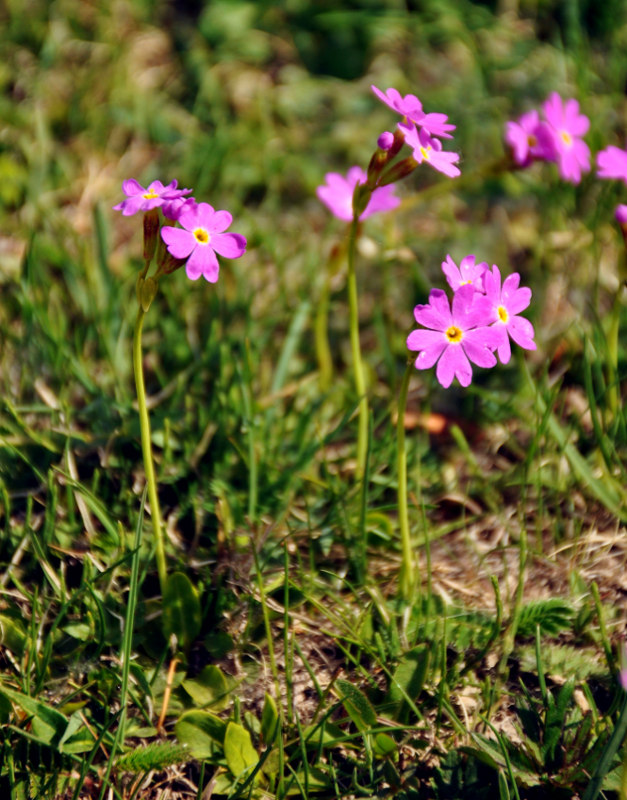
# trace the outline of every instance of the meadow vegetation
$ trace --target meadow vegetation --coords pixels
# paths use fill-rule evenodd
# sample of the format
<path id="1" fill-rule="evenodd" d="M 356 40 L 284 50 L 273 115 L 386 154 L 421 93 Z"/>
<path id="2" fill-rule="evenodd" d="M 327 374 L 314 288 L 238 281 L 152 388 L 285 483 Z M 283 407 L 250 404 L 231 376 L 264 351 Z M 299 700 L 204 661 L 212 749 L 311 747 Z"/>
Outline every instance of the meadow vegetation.
<path id="1" fill-rule="evenodd" d="M 613 209 L 627 197 L 625 183 L 597 178 L 595 155 L 609 145 L 624 147 L 627 130 L 627 13 L 623 0 L 379 1 L 321 2 L 5 0 L 0 18 L 0 796 L 14 798 L 153 800 L 193 798 L 385 798 L 451 800 L 627 797 L 625 639 L 627 531 L 627 426 L 621 397 L 626 374 L 625 243 Z M 531 288 L 536 351 L 516 349 L 509 364 L 475 371 L 470 386 L 442 388 L 432 370 L 411 370 L 406 406 L 399 412 L 414 310 L 443 279 L 440 263 L 472 253 Z M 128 178 L 191 186 L 197 199 L 233 213 L 233 229 L 248 239 L 245 256 L 221 262 L 218 282 L 190 281 L 180 269 L 162 281 L 143 325 L 143 360 L 168 578 L 158 573 L 141 445 L 132 348 L 142 256 L 141 217 L 114 212 Z M 399 207 L 363 221 L 356 253 L 360 338 L 368 403 L 366 469 L 357 464 L 358 395 L 353 379 L 346 264 L 350 225 L 333 217 L 315 196 L 327 173 L 367 167 L 380 133 L 398 122 L 370 85 L 417 94 L 426 109 L 448 114 L 462 176 L 451 180 L 422 165 L 398 185 Z M 575 99 L 590 120 L 591 170 L 576 184 L 565 182 L 552 162 L 513 170 L 504 141 L 505 122 L 541 105 L 552 92 Z M 412 575 L 401 583 L 398 441 L 406 448 Z"/>

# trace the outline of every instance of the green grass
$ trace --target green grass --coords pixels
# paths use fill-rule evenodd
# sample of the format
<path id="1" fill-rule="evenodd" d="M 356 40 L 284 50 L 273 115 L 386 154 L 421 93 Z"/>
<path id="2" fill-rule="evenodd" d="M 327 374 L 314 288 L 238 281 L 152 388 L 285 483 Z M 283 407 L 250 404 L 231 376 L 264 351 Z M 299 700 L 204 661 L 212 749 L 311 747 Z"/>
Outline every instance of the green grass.
<path id="1" fill-rule="evenodd" d="M 610 144 L 623 146 L 626 127 L 627 23 L 622 3 L 519 3 L 512 13 L 475 3 L 328 2 L 172 4 L 123 1 L 114 5 L 32 1 L 0 9 L 0 755 L 0 795 L 13 798 L 299 797 L 483 798 L 624 798 L 625 698 L 617 680 L 623 638 L 627 431 L 620 393 L 625 379 L 625 248 L 612 216 L 625 187 L 586 176 L 577 188 L 561 182 L 553 164 L 505 174 L 489 170 L 503 155 L 503 123 L 540 104 L 552 90 L 578 99 L 592 123 L 587 139 L 593 154 Z M 410 536 L 420 564 L 417 591 L 400 601 L 401 546 L 397 493 L 397 410 L 415 304 L 425 302 L 447 252 L 457 261 L 468 253 L 520 275 L 534 293 L 529 315 L 536 328 L 537 352 L 517 352 L 508 366 L 476 371 L 471 387 L 442 390 L 431 372 L 412 372 L 405 418 Z M 249 239 L 245 258 L 222 262 L 219 283 L 189 282 L 181 270 L 164 280 L 143 325 L 144 364 L 170 583 L 162 597 L 147 506 L 132 362 L 136 278 L 142 267 L 141 221 L 112 212 L 127 177 L 192 186 L 196 198 L 233 212 L 233 229 Z M 418 94 L 426 108 L 450 114 L 463 175 L 456 183 L 421 168 L 400 185 L 401 208 L 366 221 L 357 252 L 361 344 L 370 410 L 367 479 L 363 488 L 354 480 L 357 430 L 346 285 L 347 226 L 332 218 L 314 196 L 327 171 L 367 164 L 380 132 L 393 126 L 392 114 L 369 91 L 372 84 Z M 319 372 L 320 303 L 328 302 L 326 373 Z"/>

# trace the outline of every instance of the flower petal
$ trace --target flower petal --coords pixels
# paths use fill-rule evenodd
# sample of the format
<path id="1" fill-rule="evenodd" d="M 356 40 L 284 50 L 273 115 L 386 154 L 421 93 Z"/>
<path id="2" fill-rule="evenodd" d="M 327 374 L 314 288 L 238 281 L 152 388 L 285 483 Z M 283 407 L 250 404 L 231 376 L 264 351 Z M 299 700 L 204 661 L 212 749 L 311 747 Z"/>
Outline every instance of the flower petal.
<path id="1" fill-rule="evenodd" d="M 163 226 L 161 229 L 161 237 L 166 244 L 169 252 L 176 258 L 187 258 L 192 252 L 197 245 L 195 238 L 192 234 L 185 230 L 169 226 Z"/>
<path id="2" fill-rule="evenodd" d="M 220 255 L 229 258 L 237 258 L 243 255 L 246 250 L 246 238 L 242 235 L 234 233 L 215 233 L 211 235 L 210 246 Z"/>

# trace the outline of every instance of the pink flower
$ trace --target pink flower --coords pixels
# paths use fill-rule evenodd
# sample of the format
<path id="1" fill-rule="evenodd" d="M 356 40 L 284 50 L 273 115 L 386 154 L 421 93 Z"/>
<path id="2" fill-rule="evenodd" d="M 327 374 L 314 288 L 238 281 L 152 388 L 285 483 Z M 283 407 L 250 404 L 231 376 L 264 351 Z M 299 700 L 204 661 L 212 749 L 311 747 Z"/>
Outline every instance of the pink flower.
<path id="1" fill-rule="evenodd" d="M 453 152 L 443 151 L 441 142 L 437 139 L 430 137 L 424 129 L 419 130 L 411 123 L 399 123 L 398 126 L 405 135 L 405 141 L 413 150 L 413 157 L 418 163 L 427 162 L 435 169 L 450 177 L 458 177 L 461 173 L 459 168 L 453 165 L 459 160 L 459 154 Z"/>
<path id="2" fill-rule="evenodd" d="M 515 162 L 521 166 L 527 166 L 535 159 L 546 159 L 551 158 L 553 154 L 552 141 L 547 124 L 540 121 L 538 113 L 535 109 L 522 115 L 517 122 L 509 121 L 506 124 L 505 142 L 511 147 Z"/>
<path id="3" fill-rule="evenodd" d="M 394 88 L 387 89 L 385 93 L 372 84 L 371 89 L 379 99 L 402 116 L 424 129 L 430 135 L 445 138 L 452 138 L 450 131 L 454 130 L 456 126 L 447 122 L 447 115 L 440 113 L 425 113 L 419 99 L 413 93 L 403 96 Z"/>
<path id="4" fill-rule="evenodd" d="M 619 204 L 615 210 L 615 218 L 618 223 L 623 227 L 627 226 L 627 205 L 623 204 Z"/>
<path id="5" fill-rule="evenodd" d="M 522 311 L 527 308 L 531 300 L 531 290 L 526 287 L 519 288 L 520 277 L 519 273 L 512 273 L 506 278 L 501 288 L 501 275 L 498 267 L 494 265 L 491 270 L 485 272 L 484 276 L 485 296 L 489 303 L 489 309 L 490 321 L 494 321 L 493 330 L 497 332 L 498 338 L 497 348 L 500 361 L 504 364 L 508 363 L 511 357 L 510 336 L 519 346 L 529 350 L 536 350 L 536 345 L 533 340 L 534 334 L 534 328 L 528 320 L 517 315 Z"/>
<path id="6" fill-rule="evenodd" d="M 614 146 L 610 146 L 597 154 L 597 177 L 604 179 L 622 179 L 627 185 L 627 151 Z"/>
<path id="7" fill-rule="evenodd" d="M 488 268 L 487 262 L 481 262 L 475 265 L 475 256 L 471 254 L 465 257 L 461 260 L 459 269 L 449 254 L 441 265 L 444 273 L 451 288 L 455 291 L 464 285 L 472 285 L 475 290 L 483 293 L 484 289 L 483 276 Z"/>
<path id="8" fill-rule="evenodd" d="M 579 102 L 571 98 L 564 103 L 558 93 L 553 92 L 542 106 L 550 129 L 553 148 L 553 156 L 550 160 L 557 160 L 562 178 L 573 183 L 579 183 L 582 171 L 589 171 L 590 167 L 589 161 L 590 153 L 588 146 L 581 138 L 589 129 L 589 120 L 586 116 L 579 113 Z"/>
<path id="9" fill-rule="evenodd" d="M 357 184 L 366 184 L 368 174 L 357 165 L 349 169 L 346 177 L 333 172 L 325 174 L 325 183 L 316 189 L 316 193 L 320 201 L 339 219 L 349 221 L 353 220 L 353 192 Z M 394 184 L 374 189 L 366 208 L 358 219 L 363 220 L 375 213 L 390 210 L 397 207 L 400 203 L 400 199 L 394 195 Z"/>
<path id="10" fill-rule="evenodd" d="M 212 206 L 206 203 L 199 203 L 184 208 L 178 220 L 183 229 L 167 226 L 161 227 L 161 235 L 171 255 L 179 259 L 187 258 L 186 273 L 191 280 L 197 280 L 202 274 L 208 282 L 217 282 L 219 271 L 219 264 L 215 253 L 228 258 L 237 258 L 243 255 L 246 249 L 246 238 L 239 234 L 223 232 L 231 225 L 232 217 L 228 211 L 215 211 Z"/>
<path id="11" fill-rule="evenodd" d="M 171 202 L 191 192 L 191 189 L 177 189 L 177 180 L 165 186 L 158 180 L 154 181 L 146 188 L 142 187 L 135 179 L 124 180 L 122 187 L 123 191 L 128 198 L 112 208 L 116 210 L 120 210 L 124 216 L 129 216 L 141 211 L 148 211 L 162 206 L 166 203 Z"/>
<path id="12" fill-rule="evenodd" d="M 444 388 L 448 388 L 456 376 L 462 386 L 468 386 L 472 379 L 471 362 L 481 367 L 493 367 L 497 362 L 492 350 L 498 345 L 499 338 L 494 329 L 484 324 L 490 313 L 490 303 L 469 285 L 465 285 L 455 292 L 451 307 L 444 291 L 437 289 L 431 290 L 428 305 L 417 305 L 414 310 L 415 320 L 426 328 L 412 331 L 406 340 L 409 350 L 420 351 L 415 363 L 416 369 L 428 369 L 437 363 L 436 378 Z"/>

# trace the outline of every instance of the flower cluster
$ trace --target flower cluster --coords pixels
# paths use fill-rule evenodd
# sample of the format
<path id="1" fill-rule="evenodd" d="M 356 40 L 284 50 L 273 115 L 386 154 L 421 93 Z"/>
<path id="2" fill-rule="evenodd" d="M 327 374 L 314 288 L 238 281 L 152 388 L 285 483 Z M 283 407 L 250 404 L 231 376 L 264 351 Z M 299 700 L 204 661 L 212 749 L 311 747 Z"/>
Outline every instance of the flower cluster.
<path id="1" fill-rule="evenodd" d="M 483 367 L 493 367 L 497 362 L 495 351 L 502 364 L 508 363 L 511 357 L 510 338 L 523 349 L 536 350 L 533 325 L 519 314 L 531 303 L 531 289 L 519 286 L 520 274 L 512 273 L 502 283 L 500 269 L 495 264 L 490 271 L 486 262 L 476 263 L 474 255 L 467 255 L 457 266 L 449 254 L 441 267 L 454 294 L 451 304 L 445 292 L 439 289 L 431 289 L 428 304 L 415 306 L 414 317 L 423 328 L 410 332 L 407 341 L 408 349 L 419 352 L 415 363 L 416 369 L 427 369 L 437 364 L 436 376 L 442 387 L 449 388 L 455 376 L 463 387 L 468 386 L 472 379 L 472 364 Z"/>
<path id="2" fill-rule="evenodd" d="M 565 180 L 575 184 L 580 182 L 582 173 L 590 170 L 590 150 L 581 137 L 587 132 L 590 124 L 588 117 L 580 113 L 578 100 L 572 99 L 563 101 L 558 93 L 553 92 L 542 105 L 544 120 L 536 110 L 525 113 L 516 121 L 506 122 L 505 141 L 511 148 L 514 161 L 521 167 L 529 166 L 534 160 L 543 160 L 557 163 L 561 177 Z"/>
<path id="3" fill-rule="evenodd" d="M 201 275 L 213 284 L 218 279 L 219 265 L 216 254 L 228 258 L 238 258 L 245 253 L 247 241 L 243 235 L 223 232 L 231 225 L 232 217 L 228 211 L 217 211 L 207 203 L 197 203 L 193 197 L 184 197 L 190 194 L 191 189 L 178 189 L 176 180 L 166 186 L 159 181 L 153 181 L 146 189 L 135 180 L 125 180 L 122 186 L 126 199 L 112 208 L 121 211 L 125 217 L 141 211 L 145 212 L 145 240 L 156 235 L 159 225 L 157 212 L 159 208 L 165 218 L 179 224 L 180 228 L 168 225 L 160 226 L 160 235 L 170 257 L 168 262 L 165 251 L 158 266 L 161 272 L 170 272 L 185 264 L 187 277 L 196 281 Z M 155 249 L 147 246 L 145 241 L 145 257 L 150 259 Z"/>
<path id="4" fill-rule="evenodd" d="M 372 158 L 367 172 L 356 166 L 350 168 L 346 177 L 334 172 L 325 174 L 325 183 L 317 188 L 317 196 L 337 218 L 350 222 L 356 215 L 360 222 L 376 212 L 390 210 L 398 206 L 400 200 L 395 196 L 393 184 L 413 171 L 419 164 L 426 163 L 449 177 L 456 177 L 461 174 L 456 164 L 459 160 L 459 154 L 443 150 L 441 138 L 450 139 L 455 126 L 447 121 L 449 117 L 442 113 L 425 113 L 419 99 L 413 93 L 403 96 L 393 87 L 384 92 L 372 85 L 372 90 L 378 98 L 404 118 L 397 125 L 396 133 L 385 131 L 377 139 L 377 150 Z M 405 143 L 412 149 L 412 157 L 391 164 Z"/>

